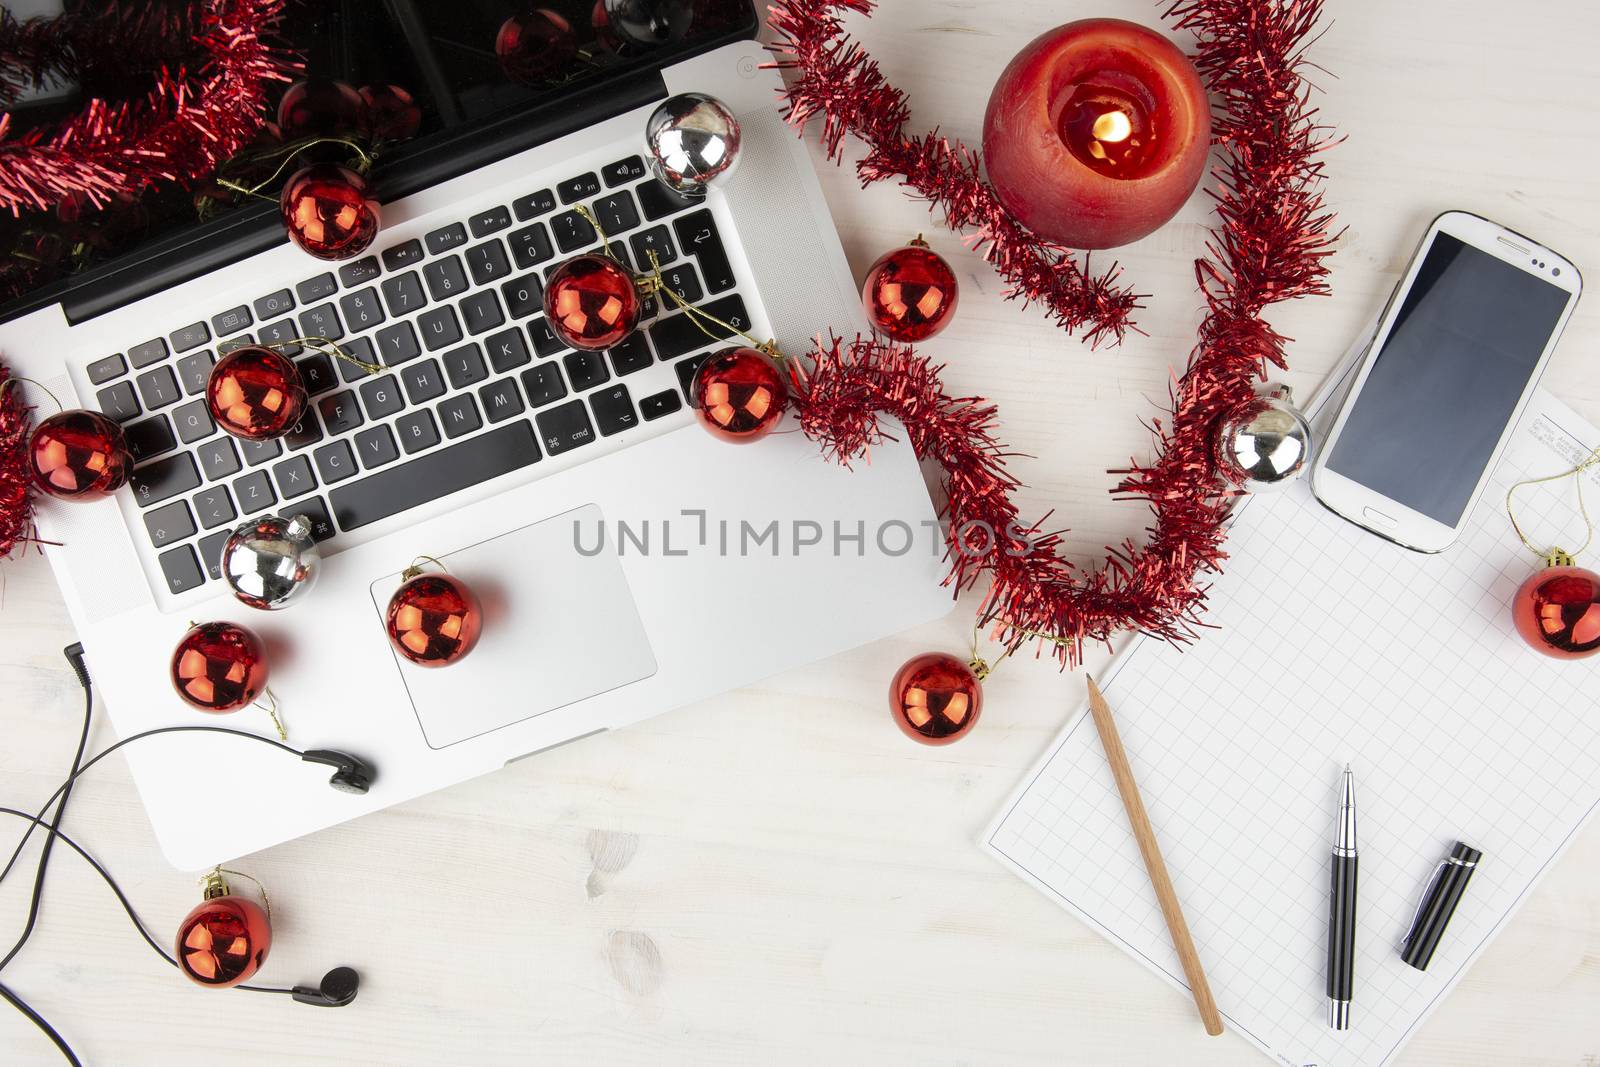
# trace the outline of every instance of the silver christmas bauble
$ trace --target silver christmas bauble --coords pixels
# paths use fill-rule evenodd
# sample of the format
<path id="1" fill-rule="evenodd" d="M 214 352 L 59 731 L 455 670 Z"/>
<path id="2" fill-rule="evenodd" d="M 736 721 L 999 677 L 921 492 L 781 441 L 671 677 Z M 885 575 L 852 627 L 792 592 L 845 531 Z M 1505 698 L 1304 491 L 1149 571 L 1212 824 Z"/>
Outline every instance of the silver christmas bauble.
<path id="1" fill-rule="evenodd" d="M 321 558 L 311 520 L 303 516 L 288 518 L 268 516 L 247 521 L 235 528 L 224 542 L 220 562 L 223 578 L 239 600 L 250 606 L 265 610 L 278 610 L 304 596 L 313 584 L 320 570 Z"/>
<path id="2" fill-rule="evenodd" d="M 657 178 L 680 193 L 697 193 L 729 175 L 737 159 L 740 146 L 740 125 L 732 113 L 722 102 L 704 94 L 686 93 L 669 98 L 657 107 L 647 122 L 646 139 L 651 168 Z"/>
<path id="3" fill-rule="evenodd" d="M 681 40 L 686 34 L 693 20 L 694 10 L 689 0 L 602 0 L 602 8 L 607 23 L 625 43 L 647 48 L 657 47 Z"/>
<path id="4" fill-rule="evenodd" d="M 1220 474 L 1228 481 L 1255 492 L 1292 482 L 1310 467 L 1314 451 L 1313 435 L 1305 416 L 1292 404 L 1292 394 L 1288 386 L 1275 386 L 1238 405 L 1219 420 L 1215 430 L 1214 457 Z"/>

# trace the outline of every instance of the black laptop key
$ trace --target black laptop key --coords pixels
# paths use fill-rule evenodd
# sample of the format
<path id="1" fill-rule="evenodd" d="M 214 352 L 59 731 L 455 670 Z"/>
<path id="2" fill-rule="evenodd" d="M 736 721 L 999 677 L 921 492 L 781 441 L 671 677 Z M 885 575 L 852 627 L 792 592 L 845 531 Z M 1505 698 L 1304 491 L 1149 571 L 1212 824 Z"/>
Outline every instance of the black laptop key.
<path id="1" fill-rule="evenodd" d="M 303 517 L 309 522 L 313 539 L 318 542 L 324 542 L 331 538 L 336 532 L 326 504 L 319 496 L 296 501 L 292 507 L 285 508 L 281 515 L 288 518 Z"/>
<path id="2" fill-rule="evenodd" d="M 554 363 L 545 363 L 522 372 L 521 379 L 530 405 L 536 408 L 549 404 L 561 399 L 568 394 L 558 366 Z"/>
<path id="3" fill-rule="evenodd" d="M 332 357 L 322 352 L 316 352 L 296 362 L 302 381 L 309 394 L 316 395 L 336 387 L 338 382 L 332 363 Z"/>
<path id="4" fill-rule="evenodd" d="M 414 358 L 422 353 L 414 328 L 410 322 L 400 322 L 379 330 L 376 335 L 379 361 L 387 366 L 397 366 Z"/>
<path id="5" fill-rule="evenodd" d="M 354 391 L 344 390 L 321 399 L 318 405 L 327 433 L 331 435 L 337 435 L 354 429 L 361 425 L 363 421 Z"/>
<path id="6" fill-rule="evenodd" d="M 662 361 L 674 359 L 688 352 L 711 346 L 721 339 L 733 336 L 728 330 L 708 320 L 698 320 L 685 312 L 663 319 L 648 329 L 649 334 L 658 357 Z M 749 319 L 742 301 L 736 294 L 704 305 L 705 312 L 741 330 L 750 330 Z"/>
<path id="7" fill-rule="evenodd" d="M 499 205 L 478 213 L 469 218 L 468 223 L 473 237 L 479 238 L 510 226 L 510 213 L 505 205 Z"/>
<path id="8" fill-rule="evenodd" d="M 562 203 L 568 204 L 598 195 L 601 189 L 600 181 L 594 172 L 587 172 L 557 184 L 556 189 Z"/>
<path id="9" fill-rule="evenodd" d="M 238 444 L 246 463 L 253 467 L 274 459 L 282 454 L 283 448 L 281 441 L 280 440 L 246 441 L 241 440 Z"/>
<path id="10" fill-rule="evenodd" d="M 461 394 L 450 398 L 440 403 L 437 408 L 439 419 L 445 434 L 449 438 L 459 437 L 481 428 L 482 422 L 472 394 Z"/>
<path id="11" fill-rule="evenodd" d="M 544 223 L 534 223 L 508 235 L 512 256 L 518 269 L 528 269 L 551 258 L 555 253 Z"/>
<path id="12" fill-rule="evenodd" d="M 652 365 L 654 361 L 645 334 L 636 331 L 621 343 L 607 350 L 613 370 L 617 376 L 622 376 L 642 370 Z"/>
<path id="13" fill-rule="evenodd" d="M 145 367 L 164 359 L 169 354 L 166 342 L 161 338 L 155 338 L 148 341 L 135 345 L 128 349 L 128 358 L 135 368 Z"/>
<path id="14" fill-rule="evenodd" d="M 424 294 L 419 274 L 415 271 L 408 271 L 402 274 L 387 278 L 379 285 L 390 314 L 398 317 L 408 314 L 425 306 L 427 299 Z"/>
<path id="15" fill-rule="evenodd" d="M 400 457 L 393 435 L 388 426 L 379 424 L 362 431 L 355 436 L 355 449 L 362 467 L 371 470 L 394 461 Z"/>
<path id="16" fill-rule="evenodd" d="M 636 427 L 640 422 L 626 386 L 616 385 L 599 390 L 590 396 L 590 402 L 599 431 L 605 437 Z"/>
<path id="17" fill-rule="evenodd" d="M 250 347 L 256 344 L 255 339 L 247 332 L 219 342 L 217 349 L 219 355 L 225 355 L 241 348 Z M 284 354 L 289 354 L 284 349 L 277 349 Z"/>
<path id="18" fill-rule="evenodd" d="M 592 209 L 603 232 L 612 237 L 619 235 L 639 225 L 640 218 L 632 196 L 627 190 L 617 190 L 594 202 Z"/>
<path id="19" fill-rule="evenodd" d="M 707 357 L 708 353 L 702 353 L 683 360 L 675 365 L 683 395 L 692 405 L 693 401 L 693 382 L 698 369 Z"/>
<path id="20" fill-rule="evenodd" d="M 270 324 L 263 325 L 259 331 L 263 344 L 269 344 L 277 351 L 284 355 L 293 356 L 299 354 L 304 348 L 294 340 L 302 336 L 298 324 L 292 319 L 286 318 Z"/>
<path id="21" fill-rule="evenodd" d="M 434 230 L 427 234 L 425 238 L 428 250 L 431 254 L 437 255 L 463 245 L 467 239 L 466 228 L 460 222 Z"/>
<path id="22" fill-rule="evenodd" d="M 135 469 L 129 481 L 136 501 L 141 508 L 161 503 L 175 496 L 197 489 L 201 481 L 194 459 L 186 453 L 178 453 Z"/>
<path id="23" fill-rule="evenodd" d="M 509 274 L 510 266 L 503 243 L 496 238 L 474 246 L 464 253 L 466 264 L 474 283 L 481 286 L 497 282 Z"/>
<path id="24" fill-rule="evenodd" d="M 367 337 L 348 338 L 340 347 L 345 354 L 352 358 L 340 358 L 335 360 L 341 379 L 348 384 L 370 377 L 370 373 L 363 364 L 383 366 L 384 362 L 379 355 L 372 340 Z"/>
<path id="25" fill-rule="evenodd" d="M 511 328 L 489 336 L 484 342 L 490 364 L 496 373 L 503 373 L 530 362 L 531 356 L 520 330 Z"/>
<path id="26" fill-rule="evenodd" d="M 249 310 L 244 304 L 215 315 L 211 321 L 217 337 L 225 337 L 245 329 L 253 325 L 253 319 Z"/>
<path id="27" fill-rule="evenodd" d="M 137 400 L 132 382 L 123 380 L 97 392 L 97 402 L 102 412 L 115 421 L 125 422 L 137 416 L 141 410 Z"/>
<path id="28" fill-rule="evenodd" d="M 527 331 L 535 351 L 541 357 L 551 356 L 566 349 L 566 345 L 555 336 L 545 319 L 542 316 L 528 322 Z"/>
<path id="29" fill-rule="evenodd" d="M 383 265 L 386 270 L 393 271 L 421 262 L 424 256 L 421 240 L 413 239 L 400 245 L 389 248 L 383 251 L 381 255 Z"/>
<path id="30" fill-rule="evenodd" d="M 182 545 L 159 555 L 158 559 L 170 592 L 176 595 L 201 586 L 205 580 L 205 576 L 198 563 L 193 547 L 186 545 Z"/>
<path id="31" fill-rule="evenodd" d="M 214 358 L 208 349 L 179 358 L 176 363 L 178 378 L 185 392 L 190 395 L 202 394 L 206 388 Z"/>
<path id="32" fill-rule="evenodd" d="M 646 421 L 651 421 L 676 412 L 682 407 L 683 402 L 677 391 L 669 389 L 642 399 L 639 403 L 640 412 Z"/>
<path id="33" fill-rule="evenodd" d="M 660 182 L 652 179 L 635 187 L 639 202 L 647 220 L 653 221 L 703 203 L 703 196 L 694 197 L 678 194 Z"/>
<path id="34" fill-rule="evenodd" d="M 442 396 L 445 391 L 445 385 L 438 363 L 432 359 L 428 359 L 423 362 L 407 368 L 400 374 L 407 397 L 413 405 L 421 404 Z"/>
<path id="35" fill-rule="evenodd" d="M 504 298 L 507 312 L 512 319 L 521 319 L 539 313 L 542 307 L 542 283 L 537 273 L 531 273 L 504 283 L 501 287 L 501 292 Z"/>
<path id="36" fill-rule="evenodd" d="M 241 469 L 239 455 L 231 438 L 223 436 L 199 446 L 195 453 L 198 459 L 203 473 L 207 481 L 217 481 L 230 476 Z M 269 456 L 254 462 L 261 462 Z"/>
<path id="37" fill-rule="evenodd" d="M 553 191 L 549 189 L 543 189 L 514 200 L 512 204 L 513 211 L 518 221 L 525 221 L 554 210 L 556 201 Z"/>
<path id="38" fill-rule="evenodd" d="M 422 335 L 423 343 L 428 351 L 436 351 L 459 342 L 462 337 L 461 327 L 453 308 L 447 305 L 429 310 L 419 317 L 418 322 Z"/>
<path id="39" fill-rule="evenodd" d="M 221 484 L 205 488 L 193 498 L 195 512 L 203 528 L 210 530 L 231 523 L 238 517 L 227 488 Z"/>
<path id="40" fill-rule="evenodd" d="M 191 444 L 211 436 L 215 431 L 215 425 L 210 415 L 207 404 L 204 399 L 197 399 L 181 406 L 173 411 L 172 417 L 178 437 L 184 444 Z"/>
<path id="41" fill-rule="evenodd" d="M 358 286 L 377 278 L 381 272 L 376 256 L 370 255 L 341 266 L 338 271 L 341 284 L 347 288 Z"/>
<path id="42" fill-rule="evenodd" d="M 182 393 L 173 370 L 166 366 L 160 366 L 137 376 L 136 380 L 140 395 L 146 408 L 152 411 L 175 403 L 182 398 Z"/>
<path id="43" fill-rule="evenodd" d="M 201 538 L 198 544 L 199 555 L 203 567 L 212 580 L 221 579 L 221 565 L 220 560 L 222 549 L 231 533 L 229 530 L 221 530 Z"/>
<path id="44" fill-rule="evenodd" d="M 571 253 L 594 243 L 598 238 L 595 228 L 575 210 L 570 210 L 553 217 L 549 223 L 557 245 L 563 253 Z"/>
<path id="45" fill-rule="evenodd" d="M 382 323 L 385 319 L 376 287 L 369 286 L 345 295 L 340 299 L 339 304 L 344 320 L 352 331 L 358 332 L 373 328 Z"/>
<path id="46" fill-rule="evenodd" d="M 186 501 L 179 500 L 145 513 L 143 518 L 151 543 L 158 548 L 163 548 L 172 543 L 186 539 L 198 531 Z"/>
<path id="47" fill-rule="evenodd" d="M 404 406 L 398 383 L 394 375 L 387 374 L 362 383 L 359 388 L 362 403 L 370 419 L 378 420 L 400 411 Z"/>
<path id="48" fill-rule="evenodd" d="M 693 268 L 687 261 L 664 269 L 661 274 L 664 285 L 688 304 L 698 304 L 705 296 Z"/>
<path id="49" fill-rule="evenodd" d="M 475 343 L 469 343 L 451 351 L 442 357 L 442 363 L 451 386 L 457 390 L 465 389 L 487 379 L 489 372 L 484 360 L 480 346 Z"/>
<path id="50" fill-rule="evenodd" d="M 125 442 L 130 454 L 136 462 L 144 461 L 171 450 L 177 444 L 169 421 L 165 415 L 158 415 L 124 427 Z"/>
<path id="51" fill-rule="evenodd" d="M 256 317 L 261 320 L 272 319 L 285 314 L 293 310 L 295 306 L 294 298 L 288 289 L 283 289 L 259 298 L 253 302 Z"/>
<path id="52" fill-rule="evenodd" d="M 434 300 L 452 299 L 467 290 L 467 278 L 459 255 L 452 255 L 426 264 L 422 271 L 429 293 Z"/>
<path id="53" fill-rule="evenodd" d="M 332 302 L 321 304 L 301 312 L 298 318 L 302 336 L 308 338 L 322 338 L 335 342 L 344 336 L 344 329 L 334 309 Z"/>
<path id="54" fill-rule="evenodd" d="M 313 453 L 318 474 L 325 484 L 332 484 L 353 476 L 357 471 L 352 450 L 348 441 L 339 440 L 317 448 Z"/>
<path id="55" fill-rule="evenodd" d="M 507 377 L 484 386 L 478 392 L 485 416 L 491 424 L 500 422 L 519 414 L 526 409 L 514 378 Z"/>
<path id="56" fill-rule="evenodd" d="M 710 210 L 700 210 L 674 220 L 673 226 L 683 251 L 697 260 L 708 291 L 715 294 L 734 287 L 736 282 L 731 265 Z"/>
<path id="57" fill-rule="evenodd" d="M 173 351 L 181 353 L 200 346 L 210 340 L 210 332 L 205 322 L 199 321 L 174 331 L 170 336 L 171 344 Z"/>
<path id="58" fill-rule="evenodd" d="M 555 455 L 580 447 L 595 440 L 595 433 L 586 407 L 581 399 L 575 399 L 558 406 L 537 412 L 535 416 L 540 439 L 547 453 Z"/>
<path id="59" fill-rule="evenodd" d="M 462 300 L 459 305 L 463 323 L 469 335 L 477 335 L 502 325 L 505 321 L 505 316 L 500 306 L 498 298 L 494 290 L 488 289 L 470 295 Z"/>
<path id="60" fill-rule="evenodd" d="M 270 479 L 267 471 L 254 471 L 234 481 L 233 486 L 241 511 L 246 514 L 252 514 L 266 509 L 276 503 L 276 495 L 273 491 Z"/>
<path id="61" fill-rule="evenodd" d="M 329 494 L 332 511 L 340 529 L 350 531 L 532 464 L 542 457 L 527 420 L 516 420 L 459 443 L 383 469 L 353 483 L 337 487 Z"/>
<path id="62" fill-rule="evenodd" d="M 635 181 L 645 176 L 647 170 L 641 156 L 634 155 L 607 165 L 601 172 L 607 187 L 613 187 Z"/>
<path id="63" fill-rule="evenodd" d="M 127 366 L 123 356 L 119 354 L 114 354 L 90 363 L 86 369 L 91 384 L 100 385 L 126 372 Z"/>
<path id="64" fill-rule="evenodd" d="M 281 497 L 286 500 L 290 500 L 310 492 L 317 487 L 309 459 L 304 455 L 298 455 L 275 465 L 272 469 Z"/>
<path id="65" fill-rule="evenodd" d="M 577 350 L 569 353 L 563 359 L 568 380 L 574 391 L 581 392 L 606 382 L 610 377 L 602 352 Z"/>
<path id="66" fill-rule="evenodd" d="M 648 271 L 651 266 L 650 253 L 654 253 L 658 263 L 664 266 L 677 258 L 677 252 L 666 225 L 658 225 L 644 230 L 630 237 L 629 242 L 634 254 L 634 258 L 642 271 Z"/>
<path id="67" fill-rule="evenodd" d="M 315 413 L 308 409 L 282 439 L 290 451 L 298 451 L 322 439 L 322 431 Z"/>
<path id="68" fill-rule="evenodd" d="M 310 303 L 333 295 L 337 290 L 337 284 L 332 273 L 324 273 L 298 283 L 295 290 L 297 297 L 302 304 Z"/>
<path id="69" fill-rule="evenodd" d="M 440 438 L 436 424 L 429 409 L 423 409 L 410 413 L 398 419 L 395 425 L 402 446 L 407 454 L 415 454 L 439 443 Z"/>

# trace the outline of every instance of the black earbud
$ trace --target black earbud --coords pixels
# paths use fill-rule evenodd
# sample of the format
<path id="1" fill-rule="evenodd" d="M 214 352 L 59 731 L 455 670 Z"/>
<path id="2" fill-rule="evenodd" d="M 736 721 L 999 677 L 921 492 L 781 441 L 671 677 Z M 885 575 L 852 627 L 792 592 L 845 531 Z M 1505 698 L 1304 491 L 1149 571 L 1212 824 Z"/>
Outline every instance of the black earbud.
<path id="1" fill-rule="evenodd" d="M 329 971 L 323 978 L 319 987 L 296 986 L 291 989 L 292 998 L 298 1002 L 317 1006 L 342 1007 L 352 1002 L 357 996 L 360 979 L 358 972 L 348 966 L 340 966 Z"/>
<path id="2" fill-rule="evenodd" d="M 373 767 L 357 757 L 333 750 L 310 750 L 301 754 L 304 761 L 321 764 L 335 768 L 335 773 L 329 778 L 329 785 L 340 791 L 355 794 L 366 794 L 376 773 Z"/>

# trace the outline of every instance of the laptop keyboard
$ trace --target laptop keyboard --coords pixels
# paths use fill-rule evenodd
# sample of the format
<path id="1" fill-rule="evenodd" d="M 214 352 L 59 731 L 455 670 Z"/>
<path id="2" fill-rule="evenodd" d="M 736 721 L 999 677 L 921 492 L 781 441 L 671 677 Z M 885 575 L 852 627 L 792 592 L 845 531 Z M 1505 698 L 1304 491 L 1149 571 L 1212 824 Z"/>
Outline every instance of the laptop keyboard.
<path id="1" fill-rule="evenodd" d="M 475 214 L 330 270 L 265 293 L 248 304 L 222 308 L 87 366 L 100 409 L 123 425 L 136 465 L 130 484 L 143 524 L 169 592 L 180 595 L 220 578 L 219 558 L 228 531 L 242 518 L 273 511 L 308 515 L 323 542 L 439 498 L 681 410 L 704 351 L 716 344 L 687 316 L 646 300 L 638 332 L 604 353 L 567 350 L 542 316 L 543 280 L 568 256 L 597 247 L 600 236 L 575 208 L 584 203 L 604 227 L 615 255 L 635 267 L 656 253 L 665 283 L 687 301 L 744 330 L 751 323 L 711 210 L 649 178 L 642 158 L 634 155 Z M 357 358 L 385 366 L 379 375 L 297 344 L 279 349 L 294 358 L 311 401 L 304 417 L 283 439 L 244 442 L 217 431 L 203 396 L 215 356 L 247 343 L 282 343 L 302 336 L 328 337 Z M 636 390 L 630 377 L 663 362 L 676 366 L 677 387 Z"/>

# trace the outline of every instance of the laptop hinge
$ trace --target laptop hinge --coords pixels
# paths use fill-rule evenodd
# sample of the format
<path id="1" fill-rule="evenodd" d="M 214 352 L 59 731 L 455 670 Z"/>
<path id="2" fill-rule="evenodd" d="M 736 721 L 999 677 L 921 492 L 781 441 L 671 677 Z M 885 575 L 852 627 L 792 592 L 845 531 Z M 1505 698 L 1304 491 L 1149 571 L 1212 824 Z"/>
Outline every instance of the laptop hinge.
<path id="1" fill-rule="evenodd" d="M 385 154 L 376 168 L 376 194 L 387 203 L 666 97 L 666 85 L 659 71 L 634 71 L 615 80 L 494 121 L 473 124 L 452 135 L 434 136 L 413 147 L 404 145 Z M 36 292 L 0 310 L 0 322 L 59 301 L 68 322 L 74 325 L 265 251 L 287 241 L 276 204 L 260 202 L 238 208 L 221 219 L 157 241 L 92 270 Z"/>

